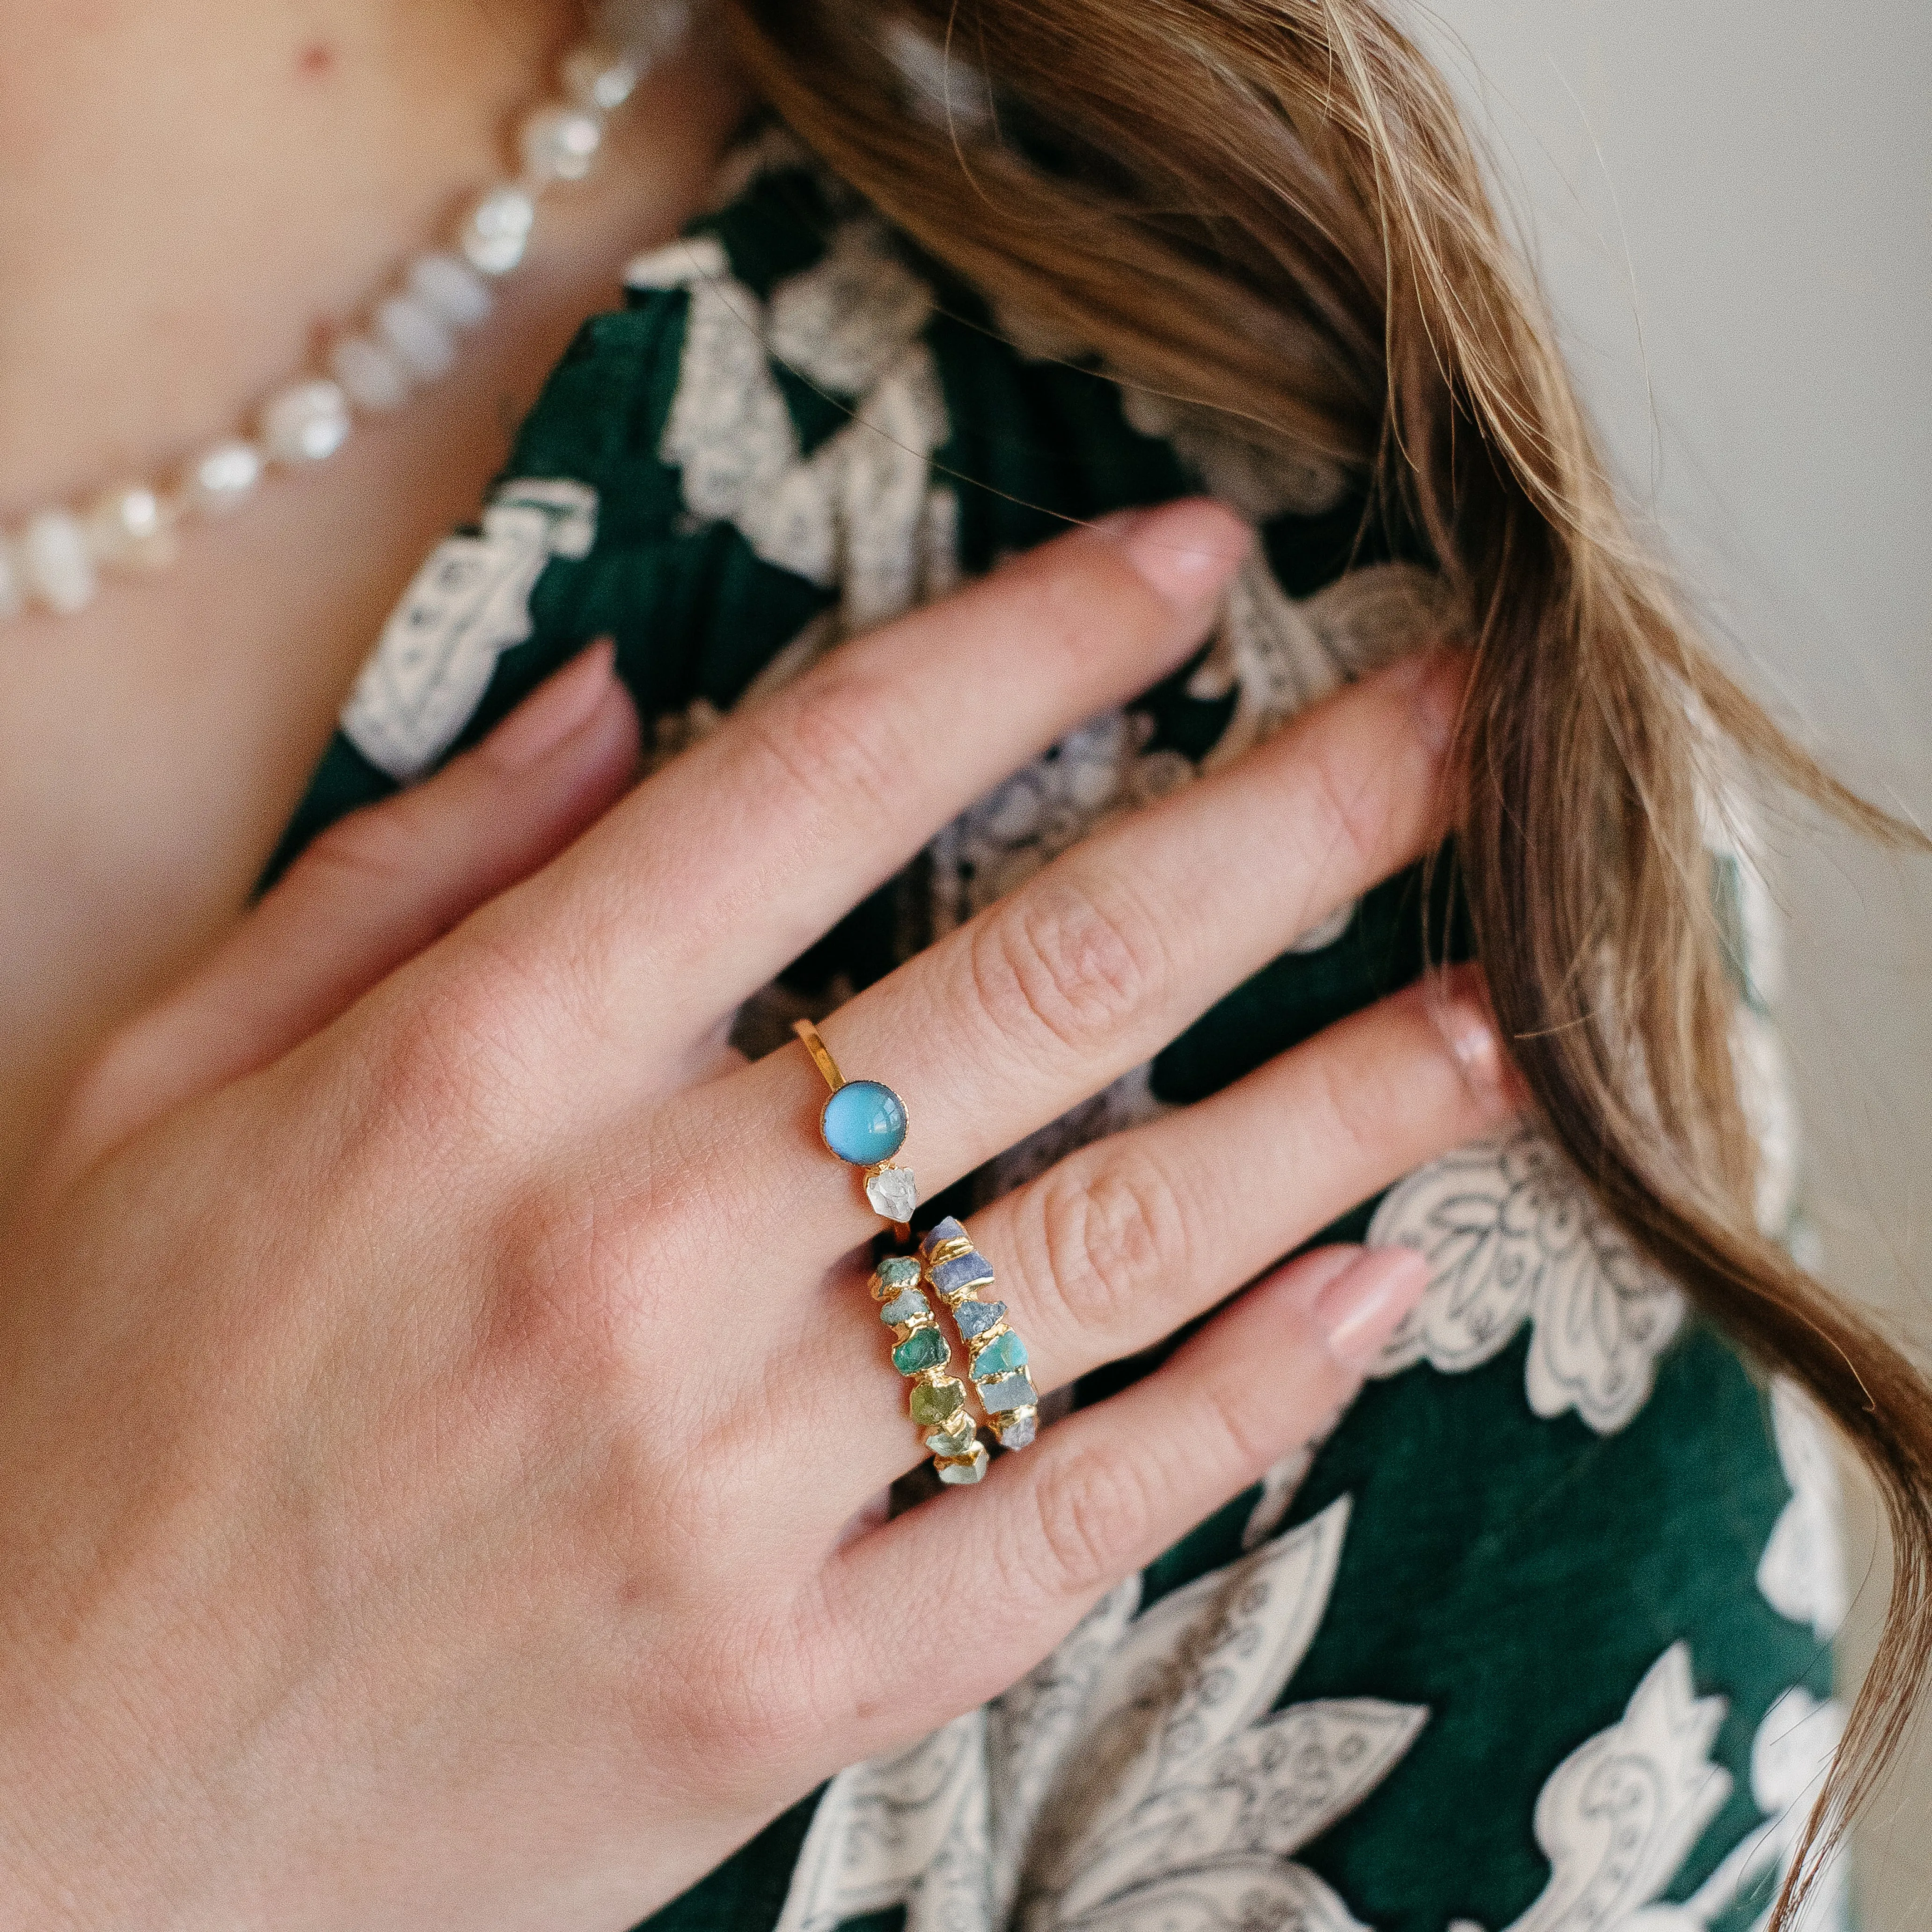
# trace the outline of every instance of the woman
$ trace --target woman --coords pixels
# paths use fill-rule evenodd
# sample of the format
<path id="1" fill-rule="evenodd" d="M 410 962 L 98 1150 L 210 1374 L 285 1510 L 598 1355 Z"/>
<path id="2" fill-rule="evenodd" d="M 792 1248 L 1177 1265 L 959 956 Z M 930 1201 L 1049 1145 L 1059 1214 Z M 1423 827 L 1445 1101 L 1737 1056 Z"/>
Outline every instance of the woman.
<path id="1" fill-rule="evenodd" d="M 1440 395 L 1407 358 L 1407 284 L 1387 302 L 1412 487 L 1312 528 L 1347 502 L 1376 420 L 1375 290 L 1348 254 L 1377 150 L 1367 109 L 1400 82 L 1433 176 L 1464 194 L 1450 140 L 1400 42 L 1366 18 L 1290 23 L 1270 82 L 1289 103 L 1324 62 L 1332 122 L 1208 158 L 1126 132 L 1160 104 L 1108 87 L 1156 70 L 1162 47 L 1038 40 L 985 9 L 988 68 L 1001 92 L 962 101 L 928 83 L 934 40 L 811 9 L 742 24 L 763 90 L 932 255 L 1014 309 L 1006 332 L 1053 326 L 1170 392 L 1268 405 L 1230 448 L 1184 420 L 1117 427 L 1078 371 L 1043 378 L 1107 459 L 1088 466 L 1131 500 L 1177 464 L 1280 496 L 1283 477 L 1326 502 L 1268 501 L 1269 570 L 1223 512 L 1183 504 L 1062 541 L 932 614 L 822 655 L 533 873 L 616 795 L 632 745 L 602 652 L 582 658 L 460 763 L 398 804 L 343 823 L 201 977 L 127 1031 L 44 1155 L 21 1223 L 16 1348 L 8 1411 L 20 1534 L 46 1552 L 20 1582 L 6 1767 L 22 1894 L 91 1922 L 625 1923 L 840 1767 L 870 1760 L 673 1908 L 667 1922 L 834 1922 L 901 1904 L 1132 1923 L 1134 1913 L 1436 1912 L 1610 1923 L 1670 1896 L 1702 1924 L 1754 1910 L 1791 1850 L 1776 1781 L 1746 1797 L 1750 1737 L 1791 1730 L 1801 1685 L 1772 1681 L 1822 1606 L 1750 1576 L 1791 1508 L 1814 1498 L 1801 1423 L 1781 1432 L 1787 1485 L 1735 1365 L 1593 1221 L 1587 1268 L 1635 1319 L 1635 1355 L 1565 1360 L 1562 1322 L 1477 1336 L 1516 1453 L 1570 1484 L 1617 1459 L 1679 1487 L 1638 1542 L 1527 1527 L 1501 1502 L 1481 1562 L 1409 1535 L 1404 1566 L 1349 1579 L 1358 1499 L 1394 1444 L 1429 1460 L 1413 1418 L 1455 1414 L 1439 1328 L 1408 1321 L 1426 1274 L 1397 1246 L 1291 1264 L 1151 1373 L 1046 1430 L 1023 1462 L 884 1528 L 850 1520 L 910 1459 L 852 1268 L 835 1262 L 874 1223 L 812 1160 L 809 1065 L 794 1048 L 740 1072 L 720 1058 L 740 1002 L 952 822 L 933 861 L 970 916 L 827 1023 L 847 1069 L 906 1088 L 929 1195 L 1146 1060 L 1223 994 L 1294 941 L 1332 963 L 1336 916 L 1460 824 L 1477 933 L 1538 1102 L 1651 1249 L 1758 1352 L 1838 1392 L 1790 1331 L 1832 1324 L 1867 1376 L 1891 1374 L 1864 1428 L 1905 1473 L 1918 1387 L 1744 1228 L 1722 1054 L 1683 1043 L 1723 1038 L 1733 999 L 1699 906 L 1661 875 L 1699 848 L 1682 710 L 1660 703 L 1660 668 L 1691 680 L 1717 724 L 1769 742 L 1715 676 L 1676 650 L 1667 608 L 1609 544 L 1609 513 L 1526 311 L 1496 306 L 1496 362 Z M 975 1216 L 1043 1388 L 1158 1342 L 1405 1174 L 1390 1202 L 1438 1206 L 1446 1151 L 1499 1126 L 1512 1100 L 1479 998 L 1400 996 L 1291 1047 L 1213 1099 L 998 1177 L 1028 1183 Z M 1453 821 L 1446 765 L 1468 673 L 1455 657 L 1407 660 L 1261 742 L 1306 693 L 1256 715 L 1260 682 L 1222 624 L 1217 652 L 1187 668 L 1231 577 L 1235 606 L 1282 594 L 1282 516 L 1299 516 L 1300 555 L 1378 542 L 1442 566 L 1478 617 L 1474 785 Z M 1448 1870 L 1405 1867 L 1395 1842 L 1450 1766 L 1484 1763 L 1455 1672 L 1400 1695 L 1392 1655 L 1415 1682 L 1441 1641 L 1322 1613 L 1336 1591 L 1440 1587 L 1514 1598 L 1554 1561 L 1548 1602 L 1588 1629 L 1543 1669 L 1521 1627 L 1462 1669 L 1516 1692 L 1511 1798 Z M 1217 769 L 1064 854 L 995 880 L 984 865 L 1020 849 L 985 814 L 959 816 L 1015 764 L 1138 690 L 1156 732 L 1222 714 L 1206 745 L 1138 747 Z M 811 172 L 766 149 L 681 287 L 662 260 L 642 275 L 638 330 L 748 286 L 775 180 L 794 212 Z M 602 488 L 595 537 L 560 548 L 472 736 L 588 613 L 564 608 L 620 550 L 634 497 Z M 1218 236 L 1214 267 L 1111 203 L 1134 167 L 1280 196 Z M 1611 987 L 1652 1072 L 1647 1115 L 1606 1072 L 1621 1063 L 1597 1009 L 1550 1030 L 1582 910 L 1610 904 Z M 1030 114 L 1020 148 L 969 146 L 973 165 L 1004 170 L 998 223 L 941 220 L 930 171 L 975 112 Z M 1466 225 L 1400 229 L 1419 326 L 1445 259 L 1457 286 L 1509 292 L 1468 199 L 1436 202 Z M 403 746 L 378 656 L 332 770 L 353 784 L 440 755 L 442 726 Z M 570 416 L 572 380 L 622 376 L 623 331 L 592 335 L 526 430 L 513 474 Z M 1013 1681 L 1096 1598 L 1244 1485 L 1267 1477 L 1138 1582 L 1112 1592 L 992 1714 L 946 1724 Z M 1639 1766 L 1665 1801 L 1592 1843 L 1604 1779 Z M 1663 1003 L 1613 977 L 1638 930 L 1687 966 Z M 860 984 L 909 949 L 842 922 L 825 968 Z M 848 547 L 837 628 L 862 629 L 893 612 Z M 1527 1198 L 1581 1202 L 1548 1155 L 1498 1142 Z M 924 1856 L 865 1860 L 879 1816 L 919 1816 Z M 1662 1562 L 1597 1618 L 1582 1577 Z M 914 271 L 895 244 L 856 263 L 861 297 Z M 805 348 L 836 364 L 844 310 L 822 302 Z M 1201 1091 L 1241 1068 L 1191 1034 Z M 1448 427 L 1466 408 L 1487 470 L 1458 461 Z M 1150 1760 L 1131 1740 L 1197 1735 L 1195 1758 Z M 1606 1720 L 1562 1738 L 1580 1676 Z M 1577 800 L 1602 796 L 1604 842 L 1575 836 Z M 1324 1437 L 1365 1368 L 1394 1433 L 1366 1400 Z M 808 245 L 836 260 L 843 225 L 829 205 Z M 1734 1521 L 1701 1521 L 1693 1491 L 1723 1492 Z M 1276 1766 L 1314 1750 L 1317 1795 Z M 1055 1756 L 1041 1713 L 1076 1708 Z M 1355 970 L 1330 995 L 1335 1012 L 1367 995 Z"/>

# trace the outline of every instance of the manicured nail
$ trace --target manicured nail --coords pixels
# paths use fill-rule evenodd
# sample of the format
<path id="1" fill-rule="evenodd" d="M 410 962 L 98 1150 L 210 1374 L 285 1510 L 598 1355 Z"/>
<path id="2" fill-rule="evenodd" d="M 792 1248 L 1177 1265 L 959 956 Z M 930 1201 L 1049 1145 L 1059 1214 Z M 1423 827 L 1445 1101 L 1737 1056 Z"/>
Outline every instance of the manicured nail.
<path id="1" fill-rule="evenodd" d="M 1499 1034 L 1485 998 L 1478 993 L 1464 992 L 1445 995 L 1432 989 L 1426 999 L 1431 1020 L 1472 1087 L 1486 1095 L 1500 1094 L 1507 1083 L 1509 1072 Z"/>
<path id="2" fill-rule="evenodd" d="M 1418 734 L 1431 751 L 1440 756 L 1448 750 L 1460 720 L 1468 684 L 1471 661 L 1466 650 L 1442 647 L 1419 652 L 1401 662 L 1390 674 L 1391 684 L 1406 690 Z"/>
<path id="3" fill-rule="evenodd" d="M 1423 1256 L 1400 1246 L 1366 1249 L 1322 1291 L 1313 1306 L 1312 1318 L 1335 1358 L 1356 1375 L 1366 1375 L 1389 1339 L 1420 1299 L 1429 1279 L 1429 1268 Z"/>
<path id="4" fill-rule="evenodd" d="M 484 748 L 490 760 L 509 772 L 520 772 L 536 764 L 588 722 L 602 704 L 612 685 L 614 665 L 614 644 L 608 638 L 592 644 L 543 684 L 505 718 L 488 737 Z"/>
<path id="5" fill-rule="evenodd" d="M 1102 520 L 1094 527 L 1118 543 L 1130 564 L 1164 599 L 1177 606 L 1190 610 L 1223 589 L 1253 547 L 1253 533 L 1233 512 L 1210 500 L 1196 498 L 1146 509 L 1123 512 Z"/>

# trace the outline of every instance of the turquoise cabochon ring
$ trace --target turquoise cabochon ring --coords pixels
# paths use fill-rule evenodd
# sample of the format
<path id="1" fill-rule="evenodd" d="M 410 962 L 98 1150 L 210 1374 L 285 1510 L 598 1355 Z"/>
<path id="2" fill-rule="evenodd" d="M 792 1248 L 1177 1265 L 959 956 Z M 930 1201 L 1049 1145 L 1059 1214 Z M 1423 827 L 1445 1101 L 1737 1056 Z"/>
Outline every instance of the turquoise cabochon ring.
<path id="1" fill-rule="evenodd" d="M 864 1189 L 869 1204 L 904 1236 L 919 1197 L 912 1171 L 892 1163 L 907 1136 L 910 1121 L 903 1102 L 894 1090 L 874 1080 L 845 1081 L 810 1020 L 799 1020 L 793 1027 L 831 1090 L 820 1115 L 820 1134 L 826 1146 L 836 1157 L 864 1171 Z"/>

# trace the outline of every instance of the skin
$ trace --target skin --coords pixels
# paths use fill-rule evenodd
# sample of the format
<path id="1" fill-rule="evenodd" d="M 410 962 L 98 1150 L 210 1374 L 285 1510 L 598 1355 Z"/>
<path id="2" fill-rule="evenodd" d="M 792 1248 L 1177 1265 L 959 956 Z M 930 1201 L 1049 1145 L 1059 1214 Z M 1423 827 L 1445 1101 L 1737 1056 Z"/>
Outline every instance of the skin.
<path id="1" fill-rule="evenodd" d="M 1076 1153 L 975 1220 L 1048 1390 L 1220 1309 L 1157 1374 L 1054 1426 L 974 1489 L 885 1523 L 878 1494 L 921 1454 L 863 1279 L 874 1218 L 816 1134 L 823 1086 L 796 1048 L 745 1066 L 722 1043 L 731 1010 L 1009 770 L 1177 666 L 1199 644 L 1247 534 L 1214 506 L 1187 503 L 1076 534 L 838 653 L 635 790 L 638 724 L 595 649 L 435 781 L 334 829 L 248 917 L 235 908 L 368 627 L 452 502 L 413 502 L 439 447 L 433 410 L 384 448 L 270 500 L 175 577 L 6 655 L 10 880 L 38 895 L 8 968 L 38 1003 L 15 1089 L 42 1106 L 0 1250 L 0 1922 L 43 1927 L 626 1928 L 843 1763 L 898 1745 L 1000 1689 L 1044 1654 L 1100 1593 L 1331 1420 L 1422 1286 L 1414 1258 L 1334 1249 L 1278 1264 L 1340 1210 L 1505 1116 L 1516 1100 L 1477 985 L 1454 976 L 1338 1024 L 1209 1101 Z M 916 1124 L 905 1154 L 929 1195 L 1138 1063 L 1302 931 L 1438 840 L 1462 662 L 1440 652 L 1346 692 L 1239 763 L 1098 836 L 826 1022 L 844 1066 L 892 1078 Z M 88 31 L 128 36 L 149 15 L 249 33 L 243 9 L 102 3 L 60 28 L 16 9 L 29 70 Z M 9 370 L 58 278 L 8 280 L 20 196 L 0 219 Z M 976 1604 L 976 1645 L 887 1644 L 946 1603 Z M 117 903 L 155 863 L 194 889 L 148 906 L 160 932 Z M 945 761 L 898 757 L 962 711 L 980 722 Z M 83 783 L 16 718 L 35 705 Z M 39 402 L 13 383 L 0 426 L 33 422 Z M 474 14 L 416 4 L 423 32 Z"/>
<path id="2" fill-rule="evenodd" d="M 596 180 L 550 200 L 530 259 L 450 376 L 312 472 L 278 477 L 239 515 L 193 531 L 171 570 L 108 590 L 78 618 L 32 617 L 0 627 L 0 1198 L 8 1198 L 68 1082 L 109 1028 L 154 998 L 232 926 L 326 740 L 349 682 L 406 580 L 435 539 L 474 511 L 543 378 L 587 314 L 614 305 L 623 261 L 668 236 L 695 201 L 742 100 L 712 46 L 650 82 L 618 123 L 615 153 Z M 504 134 L 583 22 L 576 0 L 0 0 L 0 519 L 165 470 L 235 425 L 308 360 L 320 325 L 350 317 L 504 164 Z"/>

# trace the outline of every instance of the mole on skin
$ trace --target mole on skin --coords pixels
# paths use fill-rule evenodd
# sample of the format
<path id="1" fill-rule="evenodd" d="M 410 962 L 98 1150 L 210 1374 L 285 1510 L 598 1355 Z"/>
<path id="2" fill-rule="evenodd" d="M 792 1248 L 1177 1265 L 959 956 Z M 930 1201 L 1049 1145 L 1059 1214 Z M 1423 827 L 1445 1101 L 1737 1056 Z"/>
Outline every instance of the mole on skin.
<path id="1" fill-rule="evenodd" d="M 319 40 L 308 44 L 298 55 L 296 64 L 298 75 L 304 79 L 320 80 L 332 73 L 337 62 L 337 50 L 331 42 Z"/>

